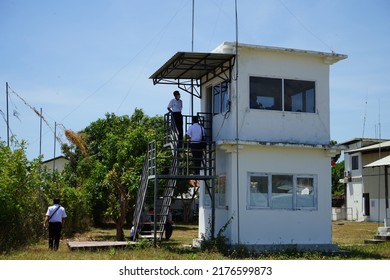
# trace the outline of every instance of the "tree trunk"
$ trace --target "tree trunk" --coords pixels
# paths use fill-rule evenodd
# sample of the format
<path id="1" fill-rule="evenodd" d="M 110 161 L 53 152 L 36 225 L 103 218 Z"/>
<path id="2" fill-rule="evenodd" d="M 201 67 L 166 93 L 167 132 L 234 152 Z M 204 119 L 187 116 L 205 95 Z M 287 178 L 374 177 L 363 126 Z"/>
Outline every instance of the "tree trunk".
<path id="1" fill-rule="evenodd" d="M 123 229 L 123 227 L 126 221 L 126 217 L 129 201 L 126 185 L 121 185 L 117 187 L 117 188 L 119 192 L 120 200 L 120 211 L 118 219 L 115 220 L 116 226 L 116 240 L 119 241 L 125 241 L 125 237 Z"/>
<path id="2" fill-rule="evenodd" d="M 116 223 L 116 240 L 119 241 L 124 241 L 125 239 L 123 228 L 123 225 L 121 225 L 118 223 Z"/>

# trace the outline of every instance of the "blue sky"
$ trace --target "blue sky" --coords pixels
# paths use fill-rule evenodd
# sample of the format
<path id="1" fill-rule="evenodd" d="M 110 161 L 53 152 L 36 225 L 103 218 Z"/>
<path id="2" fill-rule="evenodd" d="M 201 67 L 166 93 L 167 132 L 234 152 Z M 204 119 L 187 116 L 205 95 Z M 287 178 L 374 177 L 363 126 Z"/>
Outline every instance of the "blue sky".
<path id="1" fill-rule="evenodd" d="M 0 0 L 0 88 L 2 93 L 0 99 L 0 138 L 6 141 L 6 123 L 3 117 L 6 112 L 5 83 L 9 82 L 10 90 L 9 109 L 11 130 L 18 140 L 25 139 L 28 143 L 28 157 L 33 158 L 39 156 L 39 118 L 29 106 L 42 110 L 48 125 L 43 122 L 42 151 L 46 160 L 54 155 L 54 122 L 58 124 L 57 131 L 65 143 L 63 128 L 79 131 L 107 113 L 132 114 L 135 108 L 142 108 L 148 116 L 163 115 L 175 87 L 167 85 L 154 85 L 149 78 L 163 63 L 178 51 L 192 51 L 192 0 L 171 0 L 167 1 L 151 0 L 135 1 L 127 0 L 87 0 L 83 1 L 67 0 Z M 238 40 L 242 43 L 340 53 L 348 55 L 348 59 L 332 65 L 330 74 L 331 116 L 331 139 L 341 142 L 357 137 L 378 137 L 390 139 L 390 66 L 390 0 L 238 0 Z M 235 0 L 195 0 L 194 51 L 209 52 L 224 41 L 235 41 Z M 183 93 L 184 113 L 189 114 L 189 97 Z M 61 154 L 59 142 L 55 154 Z M 27 101 L 28 107 L 18 96 Z"/>

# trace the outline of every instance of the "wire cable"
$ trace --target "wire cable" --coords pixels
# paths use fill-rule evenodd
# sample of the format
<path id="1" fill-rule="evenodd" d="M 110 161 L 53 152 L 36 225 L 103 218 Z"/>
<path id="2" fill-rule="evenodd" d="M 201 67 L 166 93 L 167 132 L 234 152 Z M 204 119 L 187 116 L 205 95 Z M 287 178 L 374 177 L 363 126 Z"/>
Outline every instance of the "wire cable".
<path id="1" fill-rule="evenodd" d="M 279 0 L 279 1 L 282 5 L 291 15 L 298 23 L 298 24 L 315 38 L 318 40 L 328 48 L 329 48 L 332 53 L 334 53 L 334 52 L 331 46 L 328 44 L 313 32 L 307 27 L 306 27 L 300 19 L 292 12 L 282 0 Z"/>

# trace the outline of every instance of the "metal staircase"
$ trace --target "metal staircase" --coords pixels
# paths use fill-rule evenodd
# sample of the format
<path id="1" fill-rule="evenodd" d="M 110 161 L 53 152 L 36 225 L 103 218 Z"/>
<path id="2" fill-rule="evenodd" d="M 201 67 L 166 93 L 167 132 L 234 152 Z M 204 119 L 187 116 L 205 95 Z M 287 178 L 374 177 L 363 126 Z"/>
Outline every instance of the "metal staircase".
<path id="1" fill-rule="evenodd" d="M 144 202 L 149 181 L 148 176 L 149 171 L 149 167 L 153 165 L 149 164 L 151 163 L 150 158 L 150 152 L 148 148 L 147 155 L 144 162 L 142 175 L 141 178 L 141 183 L 139 189 L 138 188 L 137 200 L 134 211 L 133 220 L 133 229 L 135 233 L 138 233 L 142 227 L 143 226 L 142 221 L 140 226 L 140 224 L 142 212 L 143 212 Z M 133 240 L 135 240 L 137 236 L 137 234 L 133 235 Z"/>
<path id="2" fill-rule="evenodd" d="M 138 233 L 133 237 L 133 241 L 137 238 L 154 238 L 154 240 L 162 240 L 166 222 L 174 196 L 175 188 L 177 181 L 185 179 L 190 180 L 204 180 L 213 179 L 215 175 L 215 154 L 214 143 L 208 140 L 203 160 L 203 174 L 199 175 L 194 175 L 190 174 L 192 161 L 189 155 L 188 143 L 179 142 L 177 129 L 172 116 L 169 112 L 164 117 L 165 130 L 163 142 L 153 141 L 148 144 L 147 155 L 144 163 L 140 186 L 138 191 L 137 200 L 134 212 L 133 221 L 134 232 Z M 144 206 L 147 193 L 147 189 L 154 186 L 154 213 L 151 225 L 151 230 L 147 232 L 142 230 L 144 223 Z M 162 185 L 161 182 L 166 182 L 162 191 L 160 193 L 158 183 Z M 209 184 L 206 181 L 207 190 L 210 194 Z M 164 163 L 170 164 L 164 167 Z"/>
<path id="3" fill-rule="evenodd" d="M 134 241 L 138 236 L 145 237 L 154 237 L 153 233 L 156 233 L 158 239 L 161 240 L 164 232 L 164 228 L 171 204 L 174 193 L 174 188 L 176 185 L 176 179 L 172 178 L 168 180 L 167 184 L 164 189 L 162 196 L 162 202 L 158 211 L 157 207 L 154 207 L 156 213 L 153 218 L 156 222 L 151 223 L 153 226 L 153 230 L 149 232 L 143 232 L 142 229 L 144 225 L 144 204 L 148 187 L 149 187 L 150 182 L 154 181 L 157 185 L 157 176 L 158 174 L 157 169 L 158 145 L 157 141 L 153 141 L 148 144 L 147 154 L 144 163 L 140 186 L 138 190 L 137 199 L 134 212 L 133 221 L 133 229 L 136 234 L 132 237 Z M 171 151 L 172 158 L 168 176 L 175 176 L 178 172 L 178 132 L 173 119 L 169 113 L 165 118 L 165 128 L 163 147 Z"/>

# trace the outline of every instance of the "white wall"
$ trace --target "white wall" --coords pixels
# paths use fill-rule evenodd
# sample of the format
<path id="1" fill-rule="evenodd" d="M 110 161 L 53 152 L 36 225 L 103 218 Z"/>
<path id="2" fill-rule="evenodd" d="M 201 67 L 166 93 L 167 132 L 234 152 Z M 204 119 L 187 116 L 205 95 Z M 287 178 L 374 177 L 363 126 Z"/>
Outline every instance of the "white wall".
<path id="1" fill-rule="evenodd" d="M 346 205 L 348 209 L 351 209 L 351 216 L 348 216 L 348 219 L 356 221 L 370 221 L 375 222 L 379 221 L 382 222 L 385 217 L 385 198 L 384 200 L 385 190 L 384 170 L 382 166 L 380 171 L 378 167 L 374 168 L 364 168 L 362 167 L 378 159 L 378 153 L 367 153 L 363 154 L 360 152 L 350 154 L 346 152 L 345 157 L 345 170 L 351 172 L 352 181 L 347 183 Z M 370 204 L 370 215 L 366 216 L 364 212 L 364 206 L 363 193 L 368 193 L 370 197 L 369 206 Z M 359 168 L 355 170 L 352 170 L 352 156 L 359 156 Z M 389 152 L 383 152 L 382 157 L 388 156 Z"/>
<path id="2" fill-rule="evenodd" d="M 329 64 L 325 63 L 325 56 L 318 53 L 300 51 L 240 46 L 236 62 L 239 70 L 238 80 L 232 79 L 230 86 L 230 97 L 231 103 L 230 112 L 213 116 L 213 139 L 219 143 L 217 154 L 217 174 L 226 174 L 226 209 L 216 208 L 216 234 L 232 216 L 233 220 L 224 233 L 233 244 L 331 244 L 332 217 L 331 204 L 331 174 L 330 155 L 322 145 L 328 145 L 330 140 L 329 79 Z M 278 174 L 304 174 L 317 176 L 317 208 L 313 210 L 293 210 L 249 209 L 247 205 L 249 184 L 248 179 L 248 172 L 266 172 Z M 250 76 L 295 79 L 312 81 L 316 82 L 316 113 L 303 113 L 250 109 L 249 80 Z M 204 191 L 200 203 L 200 218 L 199 225 L 200 235 L 204 234 L 209 227 L 211 214 L 210 207 L 203 207 Z M 293 147 L 269 145 L 259 145 L 258 142 L 292 143 Z M 208 107 L 205 102 L 212 99 L 205 94 L 201 104 L 202 112 Z M 225 144 L 230 141 L 237 139 L 240 143 L 238 153 L 235 145 Z M 216 79 L 203 87 L 202 92 L 206 93 L 205 88 L 220 81 Z M 224 53 L 223 46 L 214 51 Z M 234 67 L 233 78 L 236 77 Z M 303 149 L 299 144 L 305 144 Z"/>
<path id="3" fill-rule="evenodd" d="M 245 145 L 239 153 L 239 209 L 237 205 L 237 188 L 236 179 L 233 172 L 236 167 L 236 154 L 233 146 L 231 152 L 225 154 L 229 157 L 227 170 L 231 170 L 227 179 L 231 187 L 226 194 L 227 198 L 228 210 L 217 210 L 217 220 L 216 233 L 226 223 L 229 218 L 234 217 L 226 233 L 232 243 L 250 244 L 331 244 L 331 196 L 330 159 L 324 150 L 320 149 L 305 148 L 299 149 L 294 148 Z M 251 209 L 247 207 L 248 189 L 248 172 L 261 172 L 295 174 L 306 174 L 317 175 L 318 184 L 317 193 L 317 210 L 287 210 L 265 209 Z M 209 216 L 211 212 L 207 208 L 203 217 Z M 206 229 L 201 227 L 201 231 Z"/>
<path id="4" fill-rule="evenodd" d="M 238 63 L 239 71 L 238 84 L 234 80 L 231 84 L 231 113 L 226 116 L 218 115 L 214 117 L 213 133 L 217 139 L 235 139 L 236 131 L 235 123 L 236 109 L 236 97 L 238 91 L 238 105 L 239 109 L 238 120 L 239 135 L 241 140 L 320 144 L 329 144 L 330 138 L 329 103 L 329 65 L 324 63 L 322 57 L 298 54 L 293 52 L 283 52 L 252 48 L 240 48 L 239 49 Z M 316 113 L 304 113 L 249 109 L 249 80 L 250 76 L 282 78 L 315 81 L 316 85 Z"/>
<path id="5" fill-rule="evenodd" d="M 66 164 L 70 161 L 65 158 L 61 157 L 55 159 L 55 169 L 60 172 L 64 170 Z M 42 163 L 42 165 L 46 166 L 47 169 L 52 170 L 53 170 L 53 163 L 54 159 L 50 160 L 49 160 Z"/>

